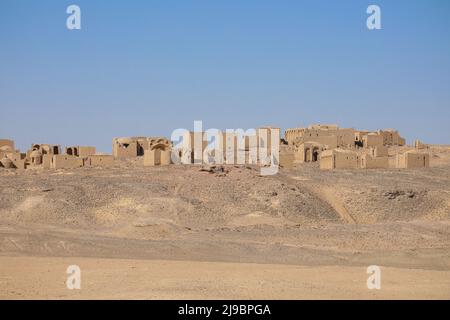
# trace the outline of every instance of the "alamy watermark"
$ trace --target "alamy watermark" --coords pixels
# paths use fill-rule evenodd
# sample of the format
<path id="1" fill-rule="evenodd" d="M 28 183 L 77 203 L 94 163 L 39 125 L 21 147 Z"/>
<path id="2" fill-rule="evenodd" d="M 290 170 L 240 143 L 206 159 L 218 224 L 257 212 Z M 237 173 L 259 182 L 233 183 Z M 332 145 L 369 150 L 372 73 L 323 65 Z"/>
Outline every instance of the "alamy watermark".
<path id="1" fill-rule="evenodd" d="M 369 276 L 367 280 L 367 288 L 370 290 L 375 289 L 380 290 L 381 288 L 381 271 L 380 267 L 375 265 L 372 265 L 367 268 L 367 274 L 369 274 Z"/>
<path id="2" fill-rule="evenodd" d="M 66 12 L 66 13 L 70 15 L 67 17 L 66 24 L 67 29 L 72 30 L 80 30 L 81 28 L 81 10 L 79 6 L 77 5 L 72 4 L 67 7 Z"/>
<path id="3" fill-rule="evenodd" d="M 190 131 L 182 128 L 174 130 L 171 135 L 171 140 L 173 143 L 171 159 L 174 164 L 227 164 L 242 165 L 246 164 L 261 165 L 261 175 L 273 175 L 278 173 L 279 161 L 280 128 L 274 128 L 242 129 L 227 129 L 223 132 L 217 129 L 211 129 L 203 130 L 203 125 L 202 121 L 194 121 L 194 131 Z"/>
<path id="4" fill-rule="evenodd" d="M 66 25 L 67 29 L 72 30 L 81 30 L 81 9 L 78 5 L 72 4 L 67 7 L 66 12 L 69 15 L 66 20 Z M 367 7 L 366 12 L 369 16 L 366 21 L 366 25 L 369 30 L 381 30 L 381 9 L 378 5 L 372 4 Z"/>
<path id="5" fill-rule="evenodd" d="M 366 13 L 370 15 L 367 19 L 366 22 L 367 28 L 370 30 L 380 30 L 381 28 L 381 10 L 379 6 L 377 5 L 369 5 L 366 11 Z"/>
<path id="6" fill-rule="evenodd" d="M 72 290 L 77 289 L 77 290 L 81 289 L 81 270 L 79 266 L 77 265 L 71 265 L 67 267 L 66 272 L 69 276 L 67 277 L 66 284 L 67 289 Z"/>

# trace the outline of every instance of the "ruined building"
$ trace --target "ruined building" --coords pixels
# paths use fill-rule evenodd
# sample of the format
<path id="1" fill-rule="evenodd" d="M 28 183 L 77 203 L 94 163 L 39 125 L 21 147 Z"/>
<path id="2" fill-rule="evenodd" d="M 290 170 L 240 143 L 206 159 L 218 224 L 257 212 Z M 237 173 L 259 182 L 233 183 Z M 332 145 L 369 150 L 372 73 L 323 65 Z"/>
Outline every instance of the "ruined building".
<path id="1" fill-rule="evenodd" d="M 231 164 L 249 164 L 268 165 L 271 163 L 273 147 L 277 149 L 273 151 L 282 154 L 286 151 L 279 149 L 279 144 L 272 144 L 273 141 L 280 142 L 280 129 L 271 127 L 260 127 L 251 132 L 235 131 L 226 131 L 214 130 L 214 134 L 210 132 L 185 132 L 181 139 L 175 143 L 173 150 L 175 157 L 183 163 L 202 163 Z"/>
<path id="2" fill-rule="evenodd" d="M 306 128 L 287 129 L 285 133 L 285 141 L 290 145 L 294 146 L 295 150 L 295 163 L 300 163 L 321 161 L 320 168 L 325 169 L 348 168 L 389 168 L 388 147 L 395 146 L 403 146 L 405 141 L 396 130 L 390 129 L 374 131 L 360 130 L 356 130 L 352 128 L 340 128 L 336 125 L 311 125 Z"/>
<path id="3" fill-rule="evenodd" d="M 144 151 L 144 166 L 148 166 L 167 165 L 171 164 L 171 144 L 169 140 L 165 138 L 162 137 L 148 140 L 148 144 L 146 149 Z"/>
<path id="4" fill-rule="evenodd" d="M 430 157 L 428 153 L 420 153 L 413 150 L 400 154 L 396 154 L 396 167 L 399 168 L 409 168 L 407 169 L 420 168 L 429 167 L 429 165 Z"/>
<path id="5" fill-rule="evenodd" d="M 138 157 L 143 157 L 144 161 L 144 166 L 167 165 L 171 163 L 171 150 L 172 144 L 167 138 L 163 137 L 122 137 L 113 139 L 113 156 L 117 159 L 130 159 Z"/>
<path id="6" fill-rule="evenodd" d="M 6 139 L 0 139 L 0 167 L 8 168 L 25 169 L 25 154 L 21 153 L 20 150 L 16 150 L 15 147 L 14 141 Z"/>
<path id="7" fill-rule="evenodd" d="M 321 155 L 320 164 L 320 169 L 330 170 L 339 168 L 340 169 L 357 169 L 360 160 L 359 155 L 355 152 L 351 150 L 339 149 L 334 149 L 330 150 L 324 150 Z"/>
<path id="8" fill-rule="evenodd" d="M 110 166 L 114 163 L 112 155 L 97 154 L 95 147 L 85 146 L 65 147 L 65 154 L 61 154 L 61 148 L 59 145 L 41 144 L 32 144 L 31 148 L 26 153 L 22 153 L 18 150 L 14 150 L 14 142 L 10 140 L 0 140 L 0 166 L 7 168 L 26 169 L 67 169 L 88 166 Z"/>
<path id="9" fill-rule="evenodd" d="M 239 130 L 228 130 L 224 132 L 217 130 L 209 130 L 205 132 L 185 132 L 181 134 L 180 140 L 172 142 L 164 137 L 121 137 L 112 139 L 112 155 L 98 154 L 93 146 L 67 146 L 63 155 L 59 145 L 35 144 L 25 153 L 15 150 L 14 140 L 0 139 L 0 167 L 21 169 L 30 168 L 61 169 L 83 167 L 109 167 L 114 165 L 114 159 L 131 159 L 142 157 L 143 166 L 154 166 L 174 164 L 195 164 L 199 163 L 222 164 L 251 164 L 263 166 L 274 164 L 286 168 L 291 168 L 297 164 L 320 162 L 320 169 L 376 169 L 399 168 L 428 168 L 430 159 L 428 147 L 419 141 L 415 141 L 415 151 L 395 148 L 405 145 L 405 141 L 396 130 L 390 129 L 374 131 L 340 128 L 336 125 L 324 125 L 316 124 L 304 128 L 286 129 L 284 140 L 280 136 L 280 129 L 275 127 L 262 127 L 246 132 Z M 402 154 L 397 150 L 403 150 Z"/>

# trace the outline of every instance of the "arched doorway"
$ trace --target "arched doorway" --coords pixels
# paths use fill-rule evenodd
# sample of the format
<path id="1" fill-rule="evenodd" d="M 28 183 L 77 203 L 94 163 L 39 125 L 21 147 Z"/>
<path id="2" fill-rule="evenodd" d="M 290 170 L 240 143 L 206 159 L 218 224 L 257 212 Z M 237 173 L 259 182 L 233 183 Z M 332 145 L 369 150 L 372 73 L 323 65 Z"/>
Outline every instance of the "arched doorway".
<path id="1" fill-rule="evenodd" d="M 318 161 L 319 157 L 319 150 L 318 148 L 314 148 L 312 154 L 312 162 L 314 162 Z"/>
<path id="2" fill-rule="evenodd" d="M 140 144 L 138 144 L 137 147 L 137 156 L 143 156 L 144 154 L 144 149 L 142 145 Z"/>
<path id="3" fill-rule="evenodd" d="M 170 163 L 170 153 L 166 144 L 161 142 L 156 144 L 152 146 L 151 147 L 150 151 L 154 152 L 154 165 L 159 165 L 166 164 Z"/>

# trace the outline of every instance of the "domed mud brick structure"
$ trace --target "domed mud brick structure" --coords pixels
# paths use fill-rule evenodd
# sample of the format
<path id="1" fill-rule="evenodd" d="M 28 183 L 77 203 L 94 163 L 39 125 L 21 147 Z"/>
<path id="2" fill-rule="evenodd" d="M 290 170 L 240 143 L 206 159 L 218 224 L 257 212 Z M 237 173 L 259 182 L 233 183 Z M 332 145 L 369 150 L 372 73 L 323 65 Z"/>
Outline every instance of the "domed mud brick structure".
<path id="1" fill-rule="evenodd" d="M 169 140 L 163 137 L 158 138 L 153 138 L 149 140 L 149 148 L 145 150 L 144 155 L 144 166 L 170 165 L 171 161 L 171 144 Z"/>

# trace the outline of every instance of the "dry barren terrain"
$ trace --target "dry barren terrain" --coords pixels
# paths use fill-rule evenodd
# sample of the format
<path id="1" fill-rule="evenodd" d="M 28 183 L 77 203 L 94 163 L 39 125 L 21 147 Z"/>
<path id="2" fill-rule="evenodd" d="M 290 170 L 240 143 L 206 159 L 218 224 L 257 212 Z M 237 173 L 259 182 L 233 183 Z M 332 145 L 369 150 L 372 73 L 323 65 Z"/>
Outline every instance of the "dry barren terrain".
<path id="1" fill-rule="evenodd" d="M 0 169 L 0 298 L 12 299 L 33 298 L 222 298 L 289 298 L 450 298 L 450 147 L 432 147 L 431 168 L 418 170 L 350 170 L 320 171 L 316 164 L 299 165 L 292 169 L 282 169 L 276 176 L 260 176 L 258 167 L 230 166 L 203 169 L 199 166 L 176 166 L 144 168 L 139 161 L 116 162 L 115 168 L 82 168 L 71 170 L 33 170 L 19 171 Z M 67 290 L 65 283 L 67 265 L 78 264 L 82 271 L 82 290 Z M 379 265 L 382 271 L 382 289 L 368 291 L 366 268 L 370 265 Z"/>

